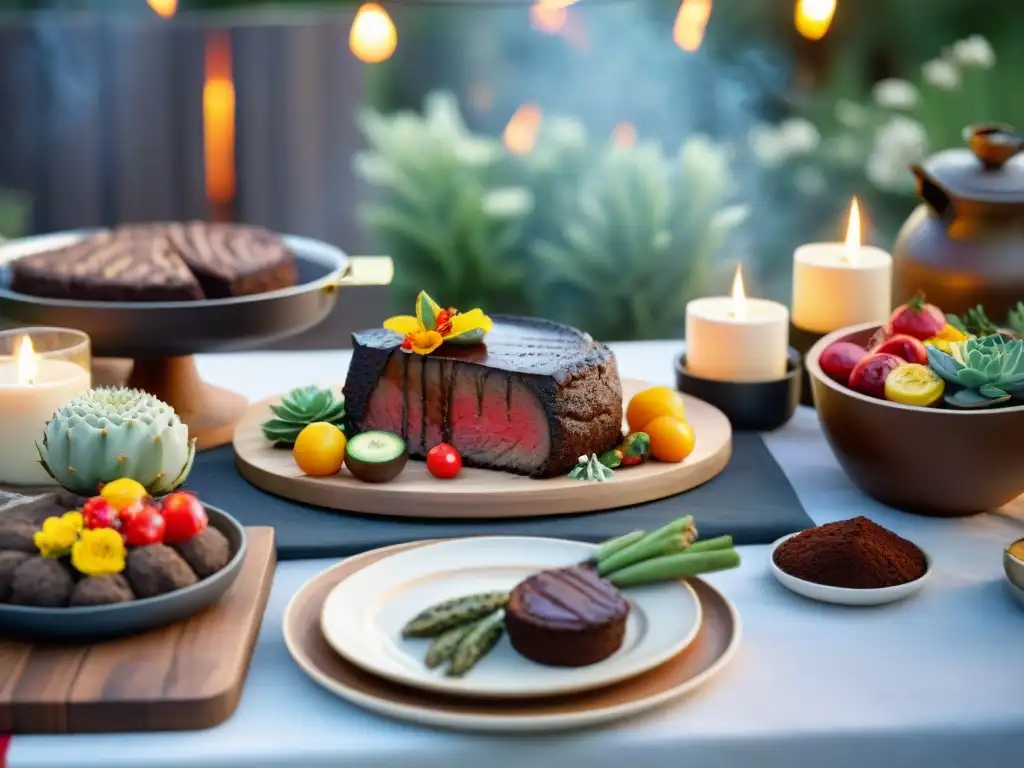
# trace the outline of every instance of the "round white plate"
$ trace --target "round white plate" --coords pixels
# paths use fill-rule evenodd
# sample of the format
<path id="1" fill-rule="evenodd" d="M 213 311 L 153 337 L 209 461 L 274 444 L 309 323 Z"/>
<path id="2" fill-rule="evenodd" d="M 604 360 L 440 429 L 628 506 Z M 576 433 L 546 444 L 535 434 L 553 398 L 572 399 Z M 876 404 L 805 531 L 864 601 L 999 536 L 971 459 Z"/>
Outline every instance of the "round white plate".
<path id="1" fill-rule="evenodd" d="M 782 537 L 773 543 L 769 556 L 769 568 L 779 582 L 788 589 L 805 597 L 822 602 L 854 606 L 868 606 L 885 604 L 904 599 L 916 593 L 924 586 L 932 571 L 932 562 L 930 556 L 922 549 L 926 561 L 927 569 L 922 577 L 914 581 L 901 585 L 877 589 L 853 589 L 822 585 L 795 577 L 782 571 L 774 562 L 775 549 L 797 533 Z"/>
<path id="2" fill-rule="evenodd" d="M 541 570 L 568 566 L 589 559 L 597 549 L 594 545 L 562 540 L 526 537 L 483 537 L 443 542 L 401 552 L 374 563 L 341 582 L 326 598 L 320 622 L 327 643 L 349 662 L 386 679 L 420 689 L 463 696 L 495 698 L 518 698 L 560 695 L 606 686 L 643 673 L 677 654 L 691 642 L 700 627 L 701 606 L 692 588 L 685 581 L 670 582 L 629 589 L 625 594 L 631 605 L 623 645 L 614 655 L 596 664 L 577 668 L 547 667 L 517 654 L 505 635 L 485 658 L 462 678 L 447 678 L 444 665 L 431 671 L 422 662 L 431 639 L 402 638 L 401 627 L 426 607 L 448 599 L 474 593 L 512 589 L 525 578 Z"/>

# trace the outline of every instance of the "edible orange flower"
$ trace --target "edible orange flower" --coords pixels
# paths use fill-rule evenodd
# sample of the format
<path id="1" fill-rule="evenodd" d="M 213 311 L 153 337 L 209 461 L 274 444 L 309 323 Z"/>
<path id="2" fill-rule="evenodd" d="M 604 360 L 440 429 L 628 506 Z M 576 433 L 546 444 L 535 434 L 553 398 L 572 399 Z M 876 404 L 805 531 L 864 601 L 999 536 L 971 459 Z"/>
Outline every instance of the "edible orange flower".
<path id="1" fill-rule="evenodd" d="M 408 352 L 424 355 L 430 354 L 443 343 L 462 345 L 475 345 L 481 343 L 484 337 L 492 329 L 492 320 L 478 308 L 462 313 L 453 308 L 443 309 L 425 292 L 421 291 L 417 297 L 415 316 L 394 316 L 384 321 L 384 327 L 403 336 L 402 349 Z"/>
<path id="2" fill-rule="evenodd" d="M 81 537 L 71 547 L 71 564 L 80 572 L 88 576 L 99 576 L 120 573 L 125 569 L 125 546 L 120 533 L 110 528 L 82 530 Z"/>

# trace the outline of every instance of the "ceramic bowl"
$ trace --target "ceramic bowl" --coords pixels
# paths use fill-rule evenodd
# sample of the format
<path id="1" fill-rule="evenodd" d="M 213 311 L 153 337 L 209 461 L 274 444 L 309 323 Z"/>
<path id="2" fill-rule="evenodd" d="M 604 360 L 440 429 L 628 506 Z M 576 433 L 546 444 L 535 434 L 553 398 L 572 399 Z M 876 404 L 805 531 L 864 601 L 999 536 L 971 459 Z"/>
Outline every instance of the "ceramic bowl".
<path id="1" fill-rule="evenodd" d="M 1009 587 L 1011 591 L 1021 604 L 1024 605 L 1024 561 L 1010 553 L 1010 548 L 1015 544 L 1024 543 L 1024 539 L 1020 539 L 1007 546 L 1003 553 L 1003 566 L 1009 583 Z"/>
<path id="2" fill-rule="evenodd" d="M 33 641 L 90 642 L 145 632 L 183 620 L 218 601 L 232 585 L 242 568 L 246 550 L 246 537 L 244 529 L 234 518 L 218 508 L 206 506 L 209 524 L 225 535 L 231 545 L 232 557 L 225 568 L 189 587 L 159 596 L 103 606 L 48 608 L 0 604 L 0 634 Z"/>
<path id="3" fill-rule="evenodd" d="M 794 533 L 780 538 L 773 543 L 769 556 L 769 567 L 776 579 L 786 588 L 802 596 L 821 602 L 853 606 L 867 606 L 887 604 L 907 598 L 916 593 L 924 586 L 932 572 L 932 562 L 930 556 L 922 549 L 926 562 L 927 568 L 923 576 L 911 582 L 897 586 L 875 589 L 857 589 L 843 588 L 819 584 L 801 579 L 786 573 L 775 564 L 774 553 L 784 542 L 798 534 Z"/>
<path id="4" fill-rule="evenodd" d="M 904 511 L 938 517 L 965 516 L 1001 507 L 1024 491 L 1024 406 L 978 410 L 953 410 L 902 405 L 862 395 L 827 377 L 818 364 L 822 351 L 835 341 L 849 341 L 866 346 L 879 325 L 868 324 L 850 327 L 822 337 L 805 356 L 815 403 L 824 433 L 840 465 L 859 488 L 878 501 Z"/>

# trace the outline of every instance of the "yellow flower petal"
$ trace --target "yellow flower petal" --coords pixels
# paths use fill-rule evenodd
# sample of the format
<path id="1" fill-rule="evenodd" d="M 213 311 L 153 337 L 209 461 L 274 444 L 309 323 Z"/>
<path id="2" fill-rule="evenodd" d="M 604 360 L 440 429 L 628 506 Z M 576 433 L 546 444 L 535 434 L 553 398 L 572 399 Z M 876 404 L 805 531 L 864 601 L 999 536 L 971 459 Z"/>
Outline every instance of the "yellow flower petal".
<path id="1" fill-rule="evenodd" d="M 417 354 L 423 355 L 427 355 L 437 349 L 442 344 L 444 340 L 438 332 L 431 330 L 426 331 L 421 331 L 411 334 L 411 351 Z"/>
<path id="2" fill-rule="evenodd" d="M 68 511 L 60 519 L 69 525 L 77 532 L 81 532 L 84 528 L 84 519 L 82 515 L 79 511 Z"/>
<path id="3" fill-rule="evenodd" d="M 491 318 L 483 313 L 481 309 L 475 308 L 466 312 L 455 315 L 451 320 L 451 332 L 446 334 L 446 338 L 453 338 L 474 331 L 482 331 L 486 333 L 490 332 L 492 328 L 492 322 Z"/>
<path id="4" fill-rule="evenodd" d="M 412 316 L 394 316 L 385 320 L 383 325 L 387 329 L 403 335 L 419 332 L 425 330 L 417 318 Z"/>
<path id="5" fill-rule="evenodd" d="M 75 542 L 71 550 L 72 565 L 81 573 L 91 576 L 97 576 L 119 573 L 125 569 L 125 547 L 121 535 L 112 528 L 84 530 L 81 538 Z"/>

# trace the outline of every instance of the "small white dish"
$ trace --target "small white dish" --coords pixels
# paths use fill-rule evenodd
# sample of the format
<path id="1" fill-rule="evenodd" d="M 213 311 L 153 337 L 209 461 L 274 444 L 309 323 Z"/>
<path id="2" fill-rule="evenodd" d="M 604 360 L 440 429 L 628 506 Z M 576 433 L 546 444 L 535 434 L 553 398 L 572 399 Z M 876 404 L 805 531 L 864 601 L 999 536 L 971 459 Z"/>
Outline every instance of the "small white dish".
<path id="1" fill-rule="evenodd" d="M 597 546 L 572 541 L 526 537 L 482 537 L 447 541 L 397 553 L 371 565 L 341 582 L 325 599 L 320 625 L 327 643 L 346 660 L 377 676 L 423 690 L 469 697 L 516 698 L 556 696 L 607 686 L 640 674 L 678 654 L 695 638 L 701 623 L 701 605 L 691 586 L 681 580 L 628 589 L 625 593 L 631 604 L 623 645 L 614 655 L 596 664 L 577 668 L 547 667 L 518 655 L 504 635 L 494 649 L 463 678 L 446 677 L 445 666 L 429 670 L 422 661 L 431 639 L 405 638 L 400 632 L 404 624 L 423 609 L 447 599 L 474 593 L 512 589 L 521 581 L 540 570 L 569 566 L 592 557 Z"/>
<path id="2" fill-rule="evenodd" d="M 927 567 L 925 574 L 920 578 L 908 583 L 896 586 L 877 589 L 853 589 L 822 585 L 795 577 L 783 571 L 775 564 L 774 557 L 775 552 L 783 543 L 798 534 L 794 533 L 783 537 L 773 543 L 769 556 L 769 568 L 777 580 L 785 587 L 802 596 L 822 602 L 852 606 L 873 606 L 895 602 L 906 598 L 918 592 L 925 584 L 932 572 L 932 562 L 930 556 L 922 549 Z"/>

